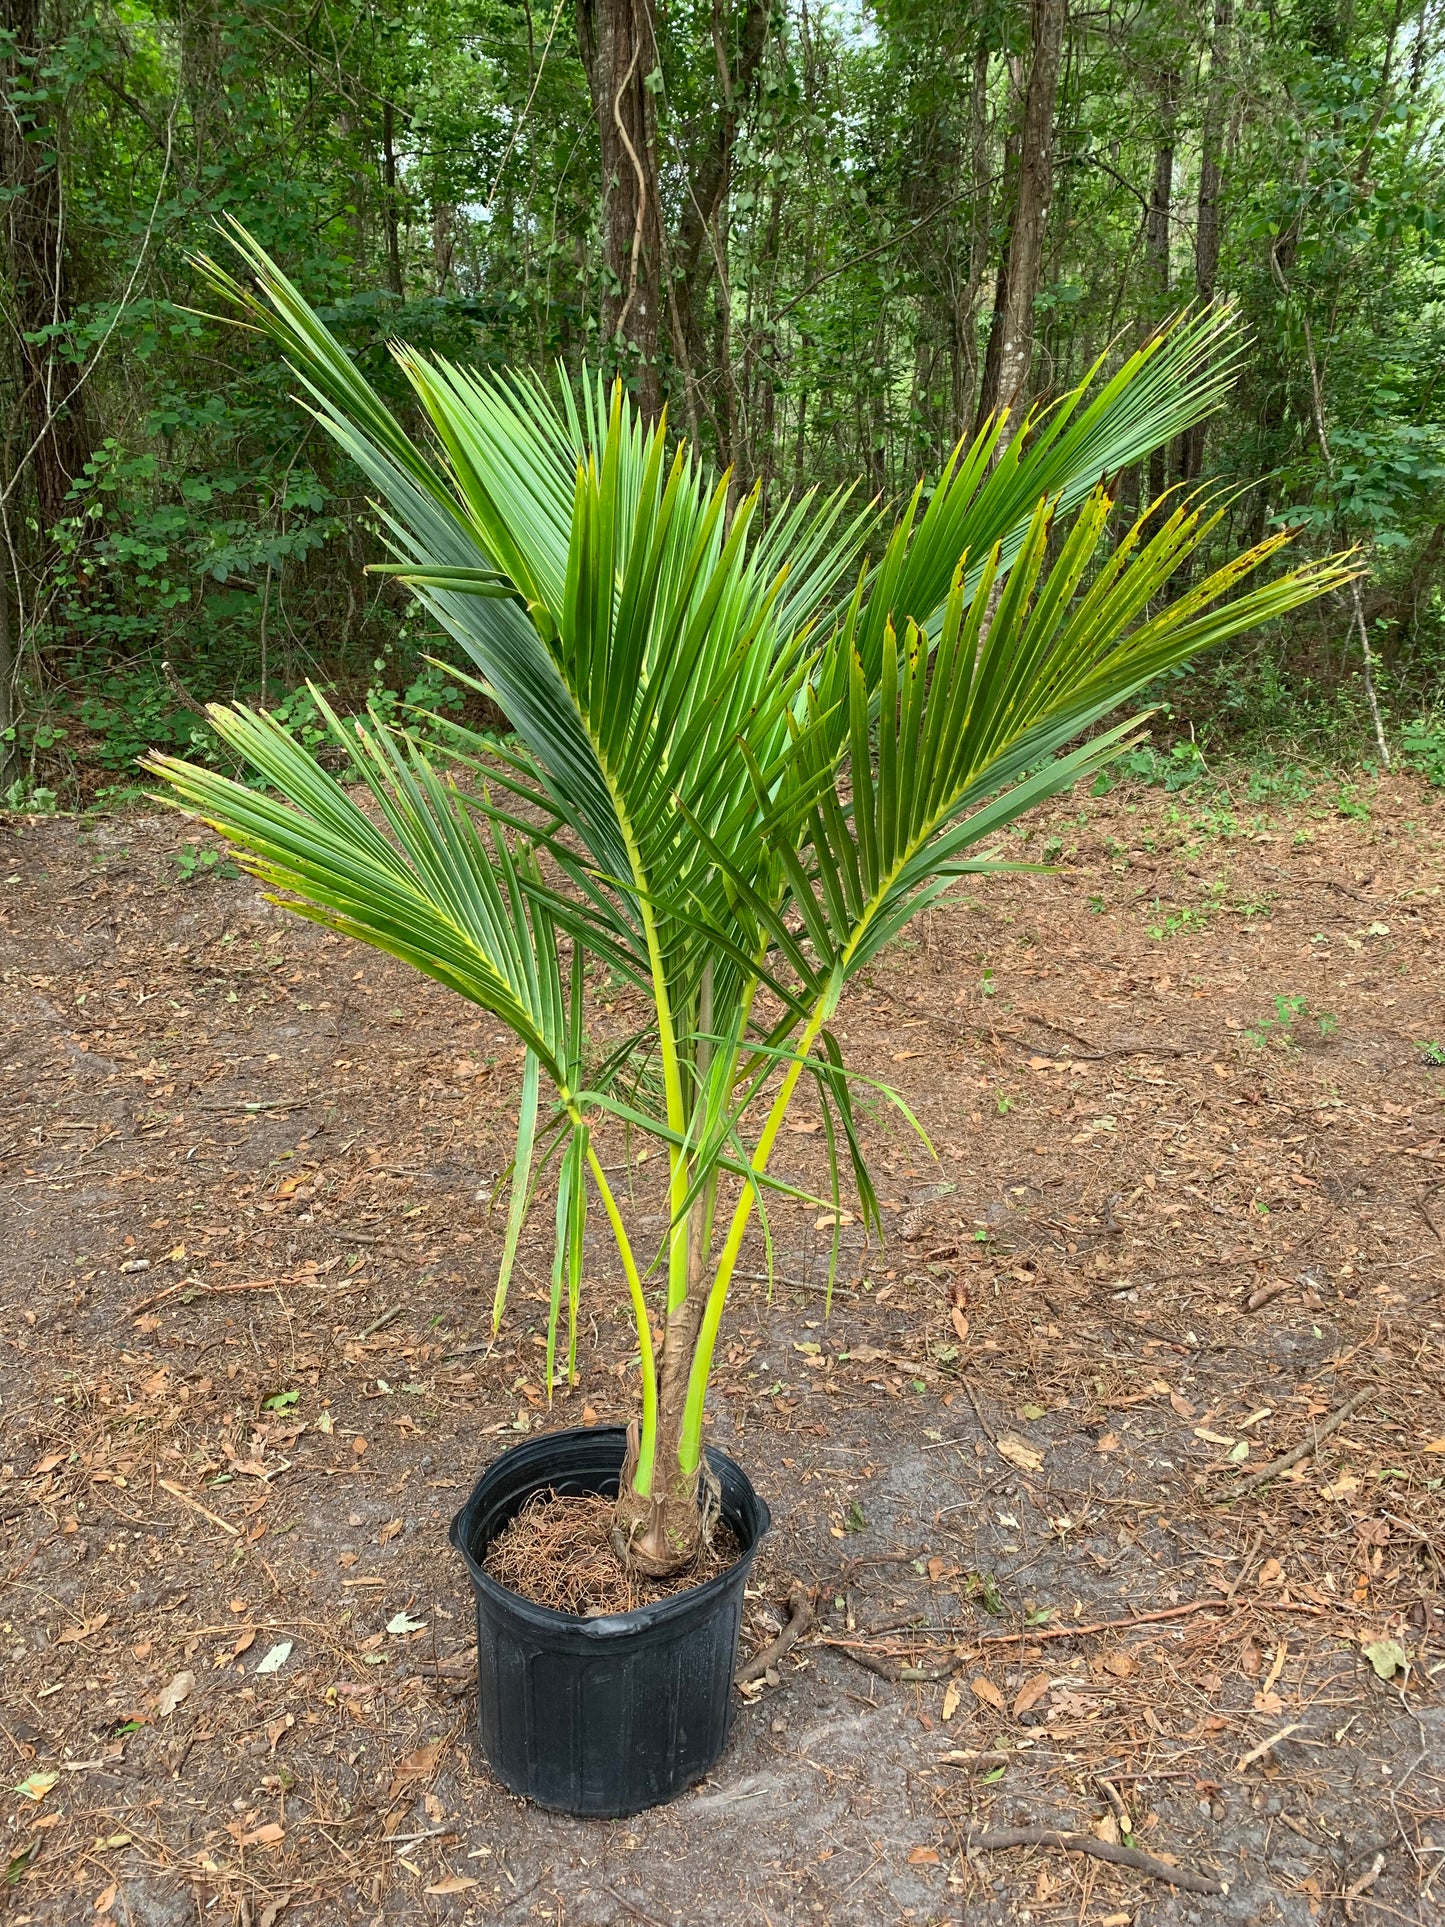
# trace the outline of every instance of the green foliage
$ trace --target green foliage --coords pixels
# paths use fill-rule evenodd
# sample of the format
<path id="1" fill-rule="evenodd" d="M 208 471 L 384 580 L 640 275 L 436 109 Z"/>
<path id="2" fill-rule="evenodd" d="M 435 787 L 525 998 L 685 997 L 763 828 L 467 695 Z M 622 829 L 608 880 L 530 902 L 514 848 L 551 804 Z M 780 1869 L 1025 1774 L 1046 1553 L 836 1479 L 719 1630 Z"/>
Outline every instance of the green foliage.
<path id="1" fill-rule="evenodd" d="M 757 490 L 730 507 L 728 483 L 597 379 L 552 397 L 535 379 L 489 377 L 406 347 L 395 352 L 432 434 L 416 441 L 299 290 L 242 229 L 234 244 L 260 293 L 211 264 L 210 282 L 282 346 L 313 399 L 316 418 L 385 499 L 390 573 L 405 584 L 476 668 L 456 678 L 498 698 L 516 733 L 501 743 L 434 712 L 430 722 L 456 767 L 393 728 L 380 705 L 346 722 L 313 687 L 319 723 L 370 795 L 368 811 L 306 744 L 310 718 L 212 706 L 211 726 L 264 790 L 167 754 L 147 759 L 180 803 L 233 841 L 247 866 L 300 914 L 402 959 L 496 1016 L 525 1047 L 523 1083 L 495 1320 L 502 1316 L 514 1256 L 541 1170 L 559 1167 L 547 1371 L 552 1384 L 565 1279 L 572 1369 L 589 1196 L 601 1200 L 629 1282 L 643 1386 L 635 1492 L 648 1495 L 661 1450 L 668 1482 L 698 1466 L 705 1392 L 727 1292 L 754 1213 L 769 1244 L 768 1191 L 797 1192 L 768 1167 L 798 1081 L 812 1079 L 825 1125 L 835 1234 L 846 1158 L 866 1225 L 881 1229 L 853 1096 L 875 1082 L 847 1068 L 832 1020 L 846 985 L 961 875 L 1005 868 L 996 841 L 1033 808 L 1102 768 L 1138 731 L 1111 716 L 1188 656 L 1285 613 L 1341 580 L 1330 562 L 1244 585 L 1276 552 L 1278 537 L 1167 597 L 1220 518 L 1204 501 L 1107 541 L 1112 501 L 1097 481 L 1219 405 L 1229 332 L 1218 315 L 1179 322 L 1105 377 L 1066 394 L 1003 448 L 997 419 L 954 453 L 926 504 L 920 486 L 891 525 L 841 492 L 809 495 L 764 525 Z M 607 1119 L 649 1138 L 668 1161 L 670 1220 L 657 1258 L 670 1318 L 691 1302 L 695 1333 L 676 1433 L 660 1443 L 661 1397 L 644 1276 L 591 1138 Z M 586 1045 L 588 989 L 613 971 L 640 991 L 649 1012 L 637 1035 L 599 1065 Z"/>
<path id="2" fill-rule="evenodd" d="M 1273 1014 L 1244 1034 L 1248 1041 L 1262 1049 L 1273 1043 L 1287 1049 L 1296 1043 L 1296 1030 L 1304 1020 L 1309 1019 L 1314 1023 L 1322 1040 L 1326 1040 L 1338 1029 L 1339 1019 L 1329 1012 L 1310 1012 L 1307 999 L 1299 995 L 1276 995 Z"/>
<path id="3" fill-rule="evenodd" d="M 1434 787 L 1445 787 L 1445 725 L 1433 719 L 1407 727 L 1401 734 L 1402 760 L 1406 766 L 1420 772 Z"/>
<path id="4" fill-rule="evenodd" d="M 60 168 L 67 280 L 25 328 L 21 263 L 8 259 L 14 429 L 2 462 L 18 665 L 18 754 L 29 760 L 28 729 L 93 699 L 112 715 L 40 760 L 37 779 L 69 796 L 128 787 L 136 745 L 185 750 L 190 726 L 156 672 L 166 658 L 200 698 L 293 694 L 313 675 L 359 703 L 383 657 L 385 689 L 404 692 L 417 615 L 403 587 L 363 575 L 377 541 L 372 482 L 317 430 L 297 387 L 256 338 L 216 323 L 190 259 L 234 215 L 269 248 L 409 432 L 424 416 L 388 343 L 489 368 L 607 366 L 598 130 L 573 18 L 493 0 L 405 0 L 379 13 L 352 0 L 322 0 L 299 24 L 226 0 L 173 9 L 137 4 L 46 11 L 33 52 L 0 44 L 9 111 Z M 1225 510 L 1199 560 L 1214 563 L 1274 528 L 1301 528 L 1315 554 L 1359 542 L 1367 565 L 1366 618 L 1389 714 L 1428 714 L 1445 668 L 1445 420 L 1438 398 L 1445 97 L 1438 12 L 1361 0 L 1318 31 L 1315 8 L 1146 8 L 1126 15 L 1071 9 L 1032 391 L 1064 393 L 1105 353 L 1115 366 L 1161 316 L 1213 291 L 1239 303 L 1248 331 L 1233 398 L 1209 428 L 1201 471 L 1223 482 Z M 975 411 L 1008 222 L 1031 13 L 1025 0 L 961 10 L 940 0 L 877 0 L 862 32 L 847 9 L 692 1 L 656 11 L 657 64 L 646 80 L 656 119 L 665 278 L 659 366 L 674 418 L 716 465 L 761 483 L 765 522 L 804 484 L 855 481 L 887 498 L 940 475 Z M 1211 664 L 1172 670 L 1158 693 L 1213 746 L 1284 747 L 1314 763 L 1353 761 L 1368 731 L 1350 608 L 1338 594 Z M 21 332 L 58 381 L 86 373 L 59 500 L 36 493 Z M 1226 142 L 1218 272 L 1206 288 L 1192 278 L 1201 151 L 1216 135 Z M 1140 208 L 1165 150 L 1175 156 L 1168 288 L 1140 245 Z M 1140 508 L 1180 478 L 1178 442 L 1162 463 L 1125 465 L 1120 494 Z M 1206 779 L 1173 759 L 1178 746 L 1139 751 L 1132 779 L 1186 788 Z M 144 702 L 113 690 L 116 676 L 153 685 Z M 718 175 L 722 128 L 737 138 Z"/>
<path id="5" fill-rule="evenodd" d="M 172 855 L 181 883 L 192 883 L 209 875 L 232 879 L 241 875 L 238 866 L 219 852 L 192 844 L 187 844 Z"/>

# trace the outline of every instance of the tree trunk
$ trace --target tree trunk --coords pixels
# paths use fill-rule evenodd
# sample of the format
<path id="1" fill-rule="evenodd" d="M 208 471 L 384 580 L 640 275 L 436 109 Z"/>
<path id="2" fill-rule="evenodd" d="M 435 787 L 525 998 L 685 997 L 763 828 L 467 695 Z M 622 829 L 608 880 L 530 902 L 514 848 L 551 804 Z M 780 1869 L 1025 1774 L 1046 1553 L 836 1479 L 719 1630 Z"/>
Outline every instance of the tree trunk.
<path id="1" fill-rule="evenodd" d="M 1145 254 L 1151 322 L 1163 320 L 1169 305 L 1171 218 L 1175 148 L 1175 127 L 1179 76 L 1176 72 L 1166 69 L 1160 80 L 1158 110 L 1159 120 L 1150 195 L 1145 220 Z M 1166 447 L 1161 444 L 1149 457 L 1149 494 L 1151 503 L 1157 501 L 1166 488 Z"/>
<path id="2" fill-rule="evenodd" d="M 64 206 L 56 106 L 43 72 L 48 51 L 42 44 L 39 0 L 0 0 L 0 23 L 7 37 L 0 73 L 5 99 L 0 114 L 0 188 L 4 201 L 6 265 L 23 426 L 21 467 L 30 462 L 41 541 L 68 510 L 66 499 L 72 482 L 80 475 L 93 446 L 75 368 L 58 350 L 71 311 L 73 266 L 64 231 Z"/>
<path id="3" fill-rule="evenodd" d="M 1223 172 L 1233 18 L 1233 0 L 1215 0 L 1209 84 L 1202 137 L 1196 224 L 1195 265 L 1195 295 L 1200 305 L 1212 302 L 1216 292 L 1221 240 L 1220 206 Z M 1202 470 L 1206 424 L 1198 422 L 1183 433 L 1180 454 L 1180 476 L 1187 483 L 1197 479 Z"/>
<path id="4" fill-rule="evenodd" d="M 659 365 L 661 244 L 655 94 L 648 83 L 659 68 L 653 0 L 577 0 L 577 32 L 598 129 L 603 189 L 603 275 L 599 307 L 602 336 L 618 366 L 629 374 L 638 404 L 647 420 L 656 419 L 662 405 Z"/>
<path id="5" fill-rule="evenodd" d="M 18 761 L 18 745 L 15 734 L 18 717 L 16 697 L 16 659 L 12 636 L 9 585 L 10 571 L 8 555 L 0 557 L 0 794 L 9 789 Z"/>
<path id="6" fill-rule="evenodd" d="M 394 107 L 388 100 L 383 106 L 382 132 L 384 197 L 383 209 L 389 284 L 399 301 L 404 298 L 400 245 L 396 155 L 394 143 Z"/>
<path id="7" fill-rule="evenodd" d="M 755 91 L 766 46 L 770 11 L 768 0 L 745 0 L 738 28 L 736 57 L 731 56 L 727 0 L 712 0 L 712 34 L 719 89 L 719 107 L 711 122 L 711 132 L 687 185 L 679 227 L 674 268 L 688 361 L 695 375 L 707 365 L 707 298 L 715 270 L 722 268 L 721 280 L 727 277 L 721 259 L 727 232 L 726 207 L 742 108 Z"/>
<path id="8" fill-rule="evenodd" d="M 1052 191 L 1052 159 L 1056 102 L 1067 18 L 1067 0 L 1031 0 L 1031 60 L 1019 137 L 1016 188 L 1008 240 L 997 281 L 994 310 L 976 419 L 980 422 L 1002 405 L 1014 411 L 1005 441 L 1016 431 L 1020 413 L 1014 405 L 1026 388 L 1031 367 L 1034 329 L 1033 314 L 1042 269 L 1045 228 Z"/>
<path id="9" fill-rule="evenodd" d="M 973 59 L 969 122 L 971 192 L 968 279 L 954 313 L 955 360 L 954 422 L 956 434 L 965 432 L 979 384 L 976 319 L 979 296 L 986 277 L 990 238 L 992 181 L 988 100 L 988 89 L 991 49 L 981 40 Z"/>
<path id="10" fill-rule="evenodd" d="M 455 241 L 454 210 L 450 203 L 439 201 L 434 205 L 432 222 L 434 292 L 439 296 L 445 294 L 455 264 Z"/>

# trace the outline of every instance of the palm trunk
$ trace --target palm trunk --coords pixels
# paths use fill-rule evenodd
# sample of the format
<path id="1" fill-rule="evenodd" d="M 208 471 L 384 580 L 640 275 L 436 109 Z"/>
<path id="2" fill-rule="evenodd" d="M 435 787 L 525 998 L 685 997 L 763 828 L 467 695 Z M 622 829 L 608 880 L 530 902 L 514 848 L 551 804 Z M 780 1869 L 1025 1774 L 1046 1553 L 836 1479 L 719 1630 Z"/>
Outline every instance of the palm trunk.
<path id="1" fill-rule="evenodd" d="M 664 1576 L 692 1565 L 704 1540 L 705 1524 L 699 1501 L 700 1471 L 682 1472 L 680 1450 L 691 1370 L 705 1303 L 714 1186 L 704 1185 L 689 1208 L 685 1296 L 669 1307 L 664 1333 L 659 1381 L 657 1438 L 650 1492 L 640 1495 L 635 1487 L 641 1431 L 635 1419 L 629 1429 L 628 1451 L 619 1486 L 614 1539 L 620 1558 L 651 1576 Z M 699 983 L 692 1068 L 699 1097 L 693 1123 L 694 1143 L 700 1146 L 706 1139 L 708 1078 L 712 1067 L 713 986 L 712 965 L 706 965 Z"/>

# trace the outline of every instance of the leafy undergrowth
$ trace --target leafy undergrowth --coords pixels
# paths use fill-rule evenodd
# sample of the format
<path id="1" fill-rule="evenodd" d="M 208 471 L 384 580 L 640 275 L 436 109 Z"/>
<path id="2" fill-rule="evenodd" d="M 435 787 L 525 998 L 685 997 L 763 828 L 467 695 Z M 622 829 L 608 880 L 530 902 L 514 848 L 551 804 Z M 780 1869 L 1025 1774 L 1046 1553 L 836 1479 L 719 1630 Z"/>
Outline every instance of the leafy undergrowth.
<path id="1" fill-rule="evenodd" d="M 776 1632 L 794 1578 L 813 1592 L 813 1630 L 739 1702 L 729 1753 L 708 1783 L 666 1811 L 603 1827 L 520 1809 L 491 1779 L 472 1744 L 470 1599 L 445 1527 L 484 1462 L 538 1426 L 620 1420 L 631 1408 L 626 1297 L 604 1244 L 591 1245 L 579 1385 L 544 1393 L 547 1251 L 534 1253 L 496 1346 L 488 1314 L 502 1227 L 486 1202 L 505 1161 L 519 1067 L 508 1039 L 405 971 L 276 913 L 182 824 L 137 818 L 11 822 L 0 876 L 6 1070 L 0 1519 L 11 1920 L 461 1920 L 828 1922 L 1329 1918 L 1430 1918 L 1441 1845 L 1445 1195 L 1441 800 L 1403 777 L 1277 799 L 1120 787 L 1059 809 L 1011 851 L 1057 864 L 1056 874 L 971 880 L 895 943 L 838 1018 L 852 1061 L 902 1090 L 932 1138 L 936 1163 L 882 1104 L 866 1120 L 892 1233 L 881 1252 L 843 1224 L 840 1281 L 827 1314 L 828 1214 L 773 1208 L 774 1280 L 759 1240 L 728 1318 L 709 1436 L 745 1462 L 775 1512 L 744 1634 L 750 1648 Z M 1068 1828 L 1229 1887 L 1222 1899 L 1174 1899 L 1156 1877 L 1053 1847 L 989 1848 L 981 1830 Z M 786 1135 L 789 1169 L 818 1186 L 823 1138 L 805 1105 Z M 663 1228 L 659 1182 L 648 1165 L 631 1169 L 632 1210 Z M 635 1017 L 620 989 L 607 1020 L 620 1038 Z"/>

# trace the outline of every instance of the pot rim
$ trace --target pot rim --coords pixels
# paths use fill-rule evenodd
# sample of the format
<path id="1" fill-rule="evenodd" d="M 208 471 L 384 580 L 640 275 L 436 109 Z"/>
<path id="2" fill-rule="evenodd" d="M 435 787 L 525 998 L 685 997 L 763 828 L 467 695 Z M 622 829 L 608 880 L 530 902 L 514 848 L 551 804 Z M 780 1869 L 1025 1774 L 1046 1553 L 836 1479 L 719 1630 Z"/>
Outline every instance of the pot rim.
<path id="1" fill-rule="evenodd" d="M 509 1611 L 521 1610 L 554 1629 L 596 1640 L 616 1639 L 664 1624 L 712 1603 L 741 1574 L 744 1582 L 764 1536 L 772 1528 L 771 1512 L 742 1467 L 727 1454 L 712 1445 L 704 1448 L 716 1472 L 728 1471 L 742 1481 L 759 1515 L 756 1534 L 736 1560 L 708 1579 L 679 1592 L 620 1613 L 586 1617 L 546 1606 L 497 1582 L 474 1555 L 463 1522 L 469 1522 L 480 1489 L 513 1454 L 552 1442 L 616 1439 L 619 1445 L 619 1471 L 625 1446 L 626 1427 L 589 1425 L 536 1434 L 510 1447 L 483 1470 L 469 1495 L 452 1520 L 448 1540 L 462 1554 L 473 1584 L 497 1606 Z M 539 1475 L 534 1491 L 549 1483 L 545 1475 Z"/>

